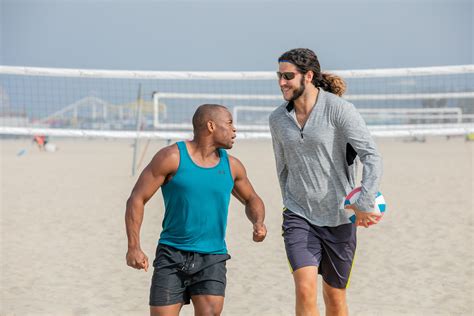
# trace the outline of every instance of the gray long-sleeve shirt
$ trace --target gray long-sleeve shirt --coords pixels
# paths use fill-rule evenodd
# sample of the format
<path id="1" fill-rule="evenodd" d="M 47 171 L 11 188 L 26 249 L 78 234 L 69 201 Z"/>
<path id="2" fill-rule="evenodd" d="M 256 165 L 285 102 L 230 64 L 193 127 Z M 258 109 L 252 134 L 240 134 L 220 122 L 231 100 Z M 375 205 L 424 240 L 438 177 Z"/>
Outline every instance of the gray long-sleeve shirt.
<path id="1" fill-rule="evenodd" d="M 294 116 L 293 102 L 286 102 L 272 112 L 269 119 L 278 176 L 282 193 L 284 206 L 317 226 L 336 226 L 350 222 L 347 217 L 343 205 L 345 196 L 355 187 L 355 167 L 354 160 L 357 153 L 363 165 L 363 169 L 361 185 L 362 189 L 356 205 L 360 210 L 373 211 L 375 198 L 382 173 L 382 160 L 377 151 L 376 146 L 361 116 L 352 104 L 337 96 L 319 88 L 318 99 L 302 129 Z"/>

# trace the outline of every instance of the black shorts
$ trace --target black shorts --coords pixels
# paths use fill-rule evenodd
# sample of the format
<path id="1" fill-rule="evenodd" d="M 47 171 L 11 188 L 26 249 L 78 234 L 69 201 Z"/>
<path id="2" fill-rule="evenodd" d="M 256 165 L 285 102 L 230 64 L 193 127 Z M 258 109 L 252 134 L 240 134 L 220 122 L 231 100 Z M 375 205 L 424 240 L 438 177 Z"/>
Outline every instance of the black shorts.
<path id="1" fill-rule="evenodd" d="M 225 296 L 226 280 L 226 260 L 230 259 L 230 255 L 226 254 L 205 254 L 183 251 L 177 249 L 160 243 L 157 247 L 155 260 L 153 261 L 154 271 L 151 284 L 149 306 L 162 306 L 180 303 L 189 304 L 191 296 L 196 295 L 210 295 Z"/>
<path id="2" fill-rule="evenodd" d="M 344 288 L 348 287 L 356 248 L 356 226 L 351 223 L 338 226 L 337 227 L 317 226 L 310 223 L 304 218 L 297 215 L 289 210 L 283 211 L 283 223 L 282 228 L 286 251 L 292 272 L 300 268 L 307 266 L 314 266 L 318 267 L 318 272 L 329 285 L 336 288 Z"/>

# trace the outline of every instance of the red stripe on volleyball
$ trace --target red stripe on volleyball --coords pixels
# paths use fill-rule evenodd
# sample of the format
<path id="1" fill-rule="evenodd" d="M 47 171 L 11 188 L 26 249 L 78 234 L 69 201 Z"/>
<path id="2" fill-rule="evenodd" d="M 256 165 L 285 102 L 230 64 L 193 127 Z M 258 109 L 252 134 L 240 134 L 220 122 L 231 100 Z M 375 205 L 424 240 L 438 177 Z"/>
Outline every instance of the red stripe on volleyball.
<path id="1" fill-rule="evenodd" d="M 346 199 L 349 200 L 357 193 L 361 191 L 361 187 L 359 187 L 350 192 L 348 196 L 347 195 Z"/>

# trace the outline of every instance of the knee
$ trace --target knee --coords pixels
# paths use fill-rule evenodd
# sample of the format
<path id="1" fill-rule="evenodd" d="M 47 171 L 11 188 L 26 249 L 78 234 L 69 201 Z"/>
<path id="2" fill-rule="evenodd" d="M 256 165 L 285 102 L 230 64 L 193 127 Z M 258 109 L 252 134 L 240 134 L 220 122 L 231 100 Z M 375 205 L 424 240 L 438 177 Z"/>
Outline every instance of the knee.
<path id="1" fill-rule="evenodd" d="M 325 292 L 323 293 L 326 306 L 326 307 L 332 311 L 342 311 L 346 310 L 347 307 L 345 293 L 329 293 Z"/>
<path id="2" fill-rule="evenodd" d="M 316 290 L 316 286 L 313 284 L 308 283 L 304 283 L 302 284 L 298 284 L 296 287 L 296 296 L 300 303 L 309 303 L 313 304 L 316 303 L 317 295 Z"/>
<path id="3" fill-rule="evenodd" d="M 197 313 L 197 314 L 209 316 L 217 316 L 221 315 L 223 309 L 223 305 L 221 304 L 214 303 L 210 303 L 205 306 L 206 307 L 201 308 L 201 313 Z"/>
<path id="4" fill-rule="evenodd" d="M 223 305 L 221 304 L 216 304 L 212 306 L 212 310 L 210 311 L 210 315 L 217 316 L 221 315 L 223 309 Z"/>

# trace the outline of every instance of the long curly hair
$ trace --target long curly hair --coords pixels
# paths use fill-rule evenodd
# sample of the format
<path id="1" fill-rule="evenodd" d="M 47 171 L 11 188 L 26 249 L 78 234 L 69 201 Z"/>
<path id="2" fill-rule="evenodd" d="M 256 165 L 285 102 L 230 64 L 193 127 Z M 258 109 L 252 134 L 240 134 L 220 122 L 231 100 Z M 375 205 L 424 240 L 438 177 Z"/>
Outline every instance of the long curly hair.
<path id="1" fill-rule="evenodd" d="M 329 92 L 341 96 L 346 92 L 346 84 L 342 78 L 334 74 L 321 72 L 320 64 L 316 55 L 312 50 L 305 48 L 295 48 L 284 53 L 279 57 L 278 62 L 288 62 L 296 66 L 299 72 L 304 74 L 311 70 L 314 74 L 312 84 L 316 87 L 320 87 Z"/>

